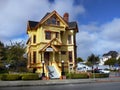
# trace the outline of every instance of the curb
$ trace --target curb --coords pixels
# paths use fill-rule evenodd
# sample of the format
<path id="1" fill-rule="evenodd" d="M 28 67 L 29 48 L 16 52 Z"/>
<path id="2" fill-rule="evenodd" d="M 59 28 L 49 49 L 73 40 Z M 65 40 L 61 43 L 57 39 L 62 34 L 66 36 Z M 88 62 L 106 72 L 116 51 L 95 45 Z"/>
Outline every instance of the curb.
<path id="1" fill-rule="evenodd" d="M 40 80 L 26 81 L 0 81 L 0 87 L 14 87 L 29 86 L 43 86 L 58 85 L 62 85 L 77 84 L 84 84 L 95 83 L 110 82 L 120 82 L 120 78 L 97 78 L 93 79 L 71 79 L 57 80 Z"/>
<path id="2" fill-rule="evenodd" d="M 94 83 L 97 81 L 93 80 L 89 79 L 91 80 L 88 79 L 88 80 L 77 79 L 79 80 L 44 80 L 40 81 L 42 80 L 36 81 L 0 81 L 0 87 L 14 87 L 27 86 L 43 86 L 56 85 L 61 85 L 74 84 L 83 84 L 90 83 Z"/>

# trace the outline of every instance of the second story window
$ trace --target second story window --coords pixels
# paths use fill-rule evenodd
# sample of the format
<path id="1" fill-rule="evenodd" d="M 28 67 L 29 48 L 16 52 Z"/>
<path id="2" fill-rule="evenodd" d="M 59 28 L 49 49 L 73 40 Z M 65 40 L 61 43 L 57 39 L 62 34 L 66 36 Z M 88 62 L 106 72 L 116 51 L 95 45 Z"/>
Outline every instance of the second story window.
<path id="1" fill-rule="evenodd" d="M 68 44 L 72 44 L 72 36 L 70 35 L 68 35 Z"/>
<path id="2" fill-rule="evenodd" d="M 56 34 L 56 38 L 59 38 L 59 33 L 58 32 L 54 33 Z"/>
<path id="3" fill-rule="evenodd" d="M 51 32 L 47 31 L 45 33 L 45 39 L 50 40 L 51 38 Z"/>
<path id="4" fill-rule="evenodd" d="M 33 43 L 36 43 L 36 35 L 33 35 Z"/>

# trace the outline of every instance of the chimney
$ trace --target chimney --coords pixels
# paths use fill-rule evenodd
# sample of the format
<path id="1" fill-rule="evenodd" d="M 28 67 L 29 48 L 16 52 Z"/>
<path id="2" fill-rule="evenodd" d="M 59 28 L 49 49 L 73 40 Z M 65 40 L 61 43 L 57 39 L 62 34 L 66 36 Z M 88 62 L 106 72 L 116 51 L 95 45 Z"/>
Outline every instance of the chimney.
<path id="1" fill-rule="evenodd" d="M 69 14 L 68 13 L 64 13 L 63 17 L 64 21 L 69 22 Z"/>

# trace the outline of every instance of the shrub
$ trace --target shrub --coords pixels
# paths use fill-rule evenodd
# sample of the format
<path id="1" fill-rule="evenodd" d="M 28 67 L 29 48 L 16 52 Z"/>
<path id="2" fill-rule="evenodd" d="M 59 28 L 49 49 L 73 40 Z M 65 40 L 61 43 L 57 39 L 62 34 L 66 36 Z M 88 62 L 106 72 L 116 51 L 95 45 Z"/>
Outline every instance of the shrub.
<path id="1" fill-rule="evenodd" d="M 101 73 L 103 74 L 99 73 L 94 73 L 96 74 L 92 74 L 91 77 L 91 78 L 95 78 L 93 77 L 98 78 L 105 78 L 109 77 L 109 74 L 105 74 Z"/>
<path id="2" fill-rule="evenodd" d="M 65 76 L 69 79 L 83 79 L 88 78 L 88 77 L 87 73 L 70 73 Z"/>
<path id="3" fill-rule="evenodd" d="M 1 76 L 1 80 L 9 81 L 20 80 L 21 78 L 19 74 L 4 74 Z"/>
<path id="4" fill-rule="evenodd" d="M 0 81 L 2 77 L 2 74 L 0 74 Z"/>
<path id="5" fill-rule="evenodd" d="M 21 79 L 24 80 L 38 80 L 39 78 L 38 74 L 35 74 L 32 73 L 28 74 L 21 74 Z"/>

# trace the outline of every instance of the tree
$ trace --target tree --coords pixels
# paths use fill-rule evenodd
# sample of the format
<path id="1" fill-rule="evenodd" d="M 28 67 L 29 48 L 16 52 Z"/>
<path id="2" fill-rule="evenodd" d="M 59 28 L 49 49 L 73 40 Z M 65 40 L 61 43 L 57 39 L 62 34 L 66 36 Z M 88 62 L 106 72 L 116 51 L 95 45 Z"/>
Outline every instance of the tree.
<path id="1" fill-rule="evenodd" d="M 5 56 L 5 49 L 4 45 L 0 40 L 0 60 L 4 60 Z"/>
<path id="2" fill-rule="evenodd" d="M 111 56 L 112 58 L 116 58 L 118 56 L 118 52 L 114 51 L 110 51 L 107 53 L 103 54 L 103 56 Z"/>
<path id="3" fill-rule="evenodd" d="M 5 72 L 5 64 L 4 66 L 5 58 L 5 49 L 4 45 L 0 40 L 0 72 L 1 74 L 4 70 Z"/>
<path id="4" fill-rule="evenodd" d="M 89 62 L 93 65 L 98 63 L 99 61 L 99 56 L 94 56 L 96 55 L 92 54 L 88 57 L 87 62 Z"/>
<path id="5" fill-rule="evenodd" d="M 117 62 L 116 58 L 111 58 L 107 60 L 107 62 L 106 60 L 104 64 L 107 65 L 112 66 L 116 64 Z"/>
<path id="6" fill-rule="evenodd" d="M 77 63 L 82 62 L 83 62 L 83 59 L 80 57 L 77 58 Z"/>
<path id="7" fill-rule="evenodd" d="M 120 67 L 120 57 L 117 61 Z"/>
<path id="8" fill-rule="evenodd" d="M 10 67 L 12 70 L 19 71 L 20 68 L 22 67 L 26 68 L 27 61 L 23 56 L 25 53 L 25 46 L 23 42 L 20 42 L 12 43 L 12 41 L 10 46 L 6 46 L 7 51 L 6 52 L 6 63 L 11 65 L 10 66 Z"/>

